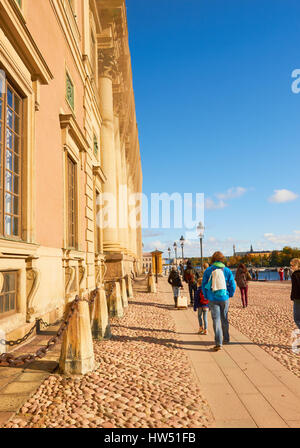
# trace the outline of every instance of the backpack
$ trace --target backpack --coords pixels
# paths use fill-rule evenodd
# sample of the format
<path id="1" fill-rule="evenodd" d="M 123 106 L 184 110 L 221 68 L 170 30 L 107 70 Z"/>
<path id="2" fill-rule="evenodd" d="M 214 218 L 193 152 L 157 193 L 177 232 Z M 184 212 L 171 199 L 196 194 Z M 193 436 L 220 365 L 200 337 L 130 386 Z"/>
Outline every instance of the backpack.
<path id="1" fill-rule="evenodd" d="M 224 268 L 218 268 L 214 270 L 213 270 L 206 286 L 206 288 L 211 290 L 217 298 L 218 297 L 222 297 L 226 295 L 227 294 L 227 290 L 225 277 L 224 272 Z"/>

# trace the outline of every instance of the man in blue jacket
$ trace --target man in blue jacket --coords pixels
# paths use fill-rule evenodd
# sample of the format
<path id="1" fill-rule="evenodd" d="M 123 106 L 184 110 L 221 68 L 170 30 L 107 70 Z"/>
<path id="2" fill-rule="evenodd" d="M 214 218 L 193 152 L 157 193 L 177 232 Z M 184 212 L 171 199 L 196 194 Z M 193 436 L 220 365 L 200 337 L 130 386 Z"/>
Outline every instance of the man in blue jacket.
<path id="1" fill-rule="evenodd" d="M 230 269 L 226 267 L 224 263 L 225 259 L 224 255 L 220 252 L 215 252 L 212 257 L 211 262 L 211 266 L 205 270 L 202 282 L 202 290 L 205 298 L 209 300 L 209 306 L 211 311 L 215 336 L 215 345 L 214 350 L 217 351 L 221 349 L 223 344 L 229 344 L 229 325 L 228 318 L 229 298 L 233 297 L 236 289 L 236 284 L 232 273 Z M 225 278 L 224 288 L 221 290 L 213 290 L 213 284 L 212 273 L 217 269 L 221 269 Z"/>

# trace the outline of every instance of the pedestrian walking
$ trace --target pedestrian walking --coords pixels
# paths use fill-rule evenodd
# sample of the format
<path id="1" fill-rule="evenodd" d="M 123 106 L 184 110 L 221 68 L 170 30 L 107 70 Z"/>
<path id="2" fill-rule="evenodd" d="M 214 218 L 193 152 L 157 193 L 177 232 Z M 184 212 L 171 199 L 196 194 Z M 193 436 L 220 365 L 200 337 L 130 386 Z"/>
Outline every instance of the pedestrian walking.
<path id="1" fill-rule="evenodd" d="M 280 281 L 283 281 L 284 273 L 284 271 L 282 267 L 281 267 L 278 272 L 279 273 Z"/>
<path id="2" fill-rule="evenodd" d="M 226 267 L 224 263 L 225 259 L 224 255 L 219 251 L 214 253 L 211 259 L 211 265 L 204 273 L 202 283 L 202 290 L 205 298 L 209 300 L 209 307 L 211 311 L 215 336 L 215 345 L 214 350 L 217 351 L 221 349 L 223 344 L 227 344 L 230 342 L 228 317 L 229 299 L 235 294 L 236 284 L 233 275 L 230 269 Z"/>
<path id="3" fill-rule="evenodd" d="M 203 335 L 207 335 L 208 322 L 207 315 L 208 317 L 209 305 L 209 301 L 204 297 L 202 289 L 202 276 L 200 276 L 197 282 L 197 289 L 195 294 L 194 307 L 194 312 L 198 311 L 199 330 L 198 333 Z"/>
<path id="4" fill-rule="evenodd" d="M 177 269 L 175 266 L 173 266 L 168 278 L 168 283 L 172 286 L 174 298 L 175 306 L 175 308 L 177 308 L 178 296 L 179 296 L 180 288 L 184 289 L 183 288 L 183 287 L 181 279 Z"/>
<path id="5" fill-rule="evenodd" d="M 286 267 L 284 269 L 284 278 L 287 282 L 289 278 L 289 269 L 290 268 Z"/>
<path id="6" fill-rule="evenodd" d="M 258 281 L 259 272 L 257 268 L 255 271 L 255 280 Z"/>
<path id="7" fill-rule="evenodd" d="M 243 307 L 244 308 L 248 306 L 248 281 L 251 280 L 251 276 L 246 267 L 244 264 L 240 264 L 237 269 L 235 277 L 236 282 L 238 287 L 239 287 L 241 294 L 242 305 Z"/>
<path id="8" fill-rule="evenodd" d="M 294 303 L 293 302 L 293 307 L 294 321 L 298 328 L 299 330 L 300 328 L 300 259 L 298 258 L 293 258 L 290 263 L 292 272 L 291 279 L 292 284 L 291 295 L 291 299 Z"/>
<path id="9" fill-rule="evenodd" d="M 193 268 L 190 260 L 188 260 L 186 270 L 185 268 L 184 275 L 184 281 L 189 284 L 188 285 L 190 298 L 190 304 L 193 305 L 194 303 L 194 296 L 197 289 L 197 283 L 196 272 L 194 268 Z"/>
<path id="10" fill-rule="evenodd" d="M 205 262 L 203 265 L 203 272 L 209 267 L 209 263 Z"/>

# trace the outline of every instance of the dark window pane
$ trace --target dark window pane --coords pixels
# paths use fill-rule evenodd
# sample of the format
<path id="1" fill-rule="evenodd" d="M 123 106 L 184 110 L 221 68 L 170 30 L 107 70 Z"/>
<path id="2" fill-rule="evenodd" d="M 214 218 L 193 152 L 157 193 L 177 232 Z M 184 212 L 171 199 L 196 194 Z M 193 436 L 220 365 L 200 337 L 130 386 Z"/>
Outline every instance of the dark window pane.
<path id="1" fill-rule="evenodd" d="M 19 223 L 19 219 L 15 217 L 13 219 L 13 234 L 14 236 L 18 236 L 19 232 L 18 223 Z"/>
<path id="2" fill-rule="evenodd" d="M 14 149 L 15 153 L 19 154 L 17 153 L 19 153 L 20 139 L 19 137 L 15 135 L 14 138 Z"/>
<path id="3" fill-rule="evenodd" d="M 10 294 L 10 310 L 14 310 L 15 308 L 15 294 Z"/>
<path id="4" fill-rule="evenodd" d="M 3 296 L 0 296 L 0 313 L 3 313 L 4 312 L 3 307 Z"/>
<path id="5" fill-rule="evenodd" d="M 3 118 L 2 116 L 3 112 L 3 101 L 0 97 L 0 120 L 4 119 Z M 0 87 L 0 92 L 1 90 L 1 85 Z"/>
<path id="6" fill-rule="evenodd" d="M 12 109 L 13 105 L 13 93 L 9 87 L 7 90 L 7 103 Z"/>
<path id="7" fill-rule="evenodd" d="M 14 109 L 17 114 L 20 115 L 20 100 L 15 94 L 15 98 Z"/>
<path id="8" fill-rule="evenodd" d="M 19 178 L 18 176 L 14 176 L 13 188 L 13 192 L 16 194 L 18 194 L 19 190 Z"/>
<path id="9" fill-rule="evenodd" d="M 19 156 L 15 155 L 14 156 L 14 171 L 17 175 L 19 172 Z"/>
<path id="10" fill-rule="evenodd" d="M 14 130 L 18 135 L 20 132 L 20 120 L 15 114 L 14 125 Z"/>
<path id="11" fill-rule="evenodd" d="M 8 312 L 10 310 L 9 307 L 9 294 L 5 294 L 4 299 L 4 312 Z"/>

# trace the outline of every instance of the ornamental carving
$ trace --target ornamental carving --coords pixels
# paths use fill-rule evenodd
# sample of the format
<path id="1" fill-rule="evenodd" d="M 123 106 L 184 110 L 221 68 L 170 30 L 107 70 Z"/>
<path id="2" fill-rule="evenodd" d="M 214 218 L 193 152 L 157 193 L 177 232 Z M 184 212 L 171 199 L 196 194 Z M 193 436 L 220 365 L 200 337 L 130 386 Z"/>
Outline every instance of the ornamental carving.
<path id="1" fill-rule="evenodd" d="M 27 271 L 27 283 L 31 283 L 31 287 L 27 296 L 26 318 L 27 322 L 30 322 L 31 320 L 32 315 L 36 312 L 34 304 L 34 300 L 36 296 L 37 291 L 39 287 L 40 281 L 40 270 L 35 268 L 29 268 Z"/>
<path id="2" fill-rule="evenodd" d="M 118 73 L 118 65 L 116 60 L 114 56 L 111 52 L 108 52 L 103 50 L 99 50 L 98 54 L 99 70 L 100 76 L 112 78 Z"/>

